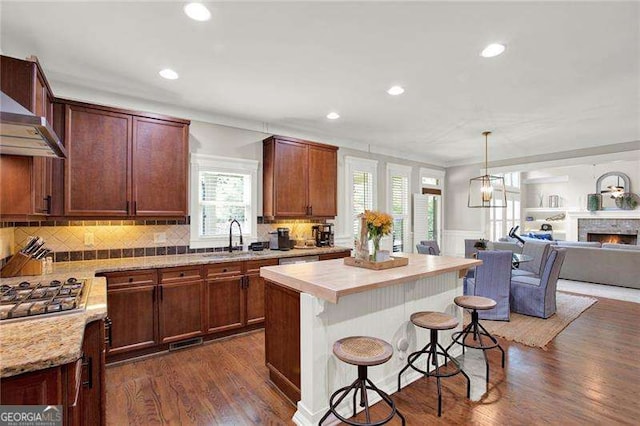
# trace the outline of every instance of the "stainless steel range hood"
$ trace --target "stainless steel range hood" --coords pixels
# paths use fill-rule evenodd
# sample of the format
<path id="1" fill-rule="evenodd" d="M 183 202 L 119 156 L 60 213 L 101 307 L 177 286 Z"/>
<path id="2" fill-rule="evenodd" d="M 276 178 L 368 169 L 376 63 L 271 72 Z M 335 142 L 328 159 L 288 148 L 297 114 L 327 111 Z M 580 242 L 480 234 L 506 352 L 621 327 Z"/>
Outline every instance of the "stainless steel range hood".
<path id="1" fill-rule="evenodd" d="M 36 116 L 10 97 L 0 91 L 0 154 L 31 156 L 44 156 L 60 158 L 66 158 L 65 149 L 45 117 Z"/>

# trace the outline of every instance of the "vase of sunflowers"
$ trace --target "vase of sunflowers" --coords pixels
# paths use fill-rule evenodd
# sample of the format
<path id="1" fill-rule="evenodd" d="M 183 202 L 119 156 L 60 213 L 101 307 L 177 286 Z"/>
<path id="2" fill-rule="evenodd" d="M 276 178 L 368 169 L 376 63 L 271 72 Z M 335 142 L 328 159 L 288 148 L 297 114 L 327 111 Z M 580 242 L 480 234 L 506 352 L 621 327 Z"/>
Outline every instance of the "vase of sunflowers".
<path id="1" fill-rule="evenodd" d="M 383 236 L 390 234 L 392 230 L 393 220 L 392 216 L 386 213 L 375 211 L 365 210 L 363 217 L 367 232 L 367 239 L 372 241 L 373 245 L 373 253 L 370 258 L 371 261 L 377 261 L 380 253 L 380 241 Z"/>

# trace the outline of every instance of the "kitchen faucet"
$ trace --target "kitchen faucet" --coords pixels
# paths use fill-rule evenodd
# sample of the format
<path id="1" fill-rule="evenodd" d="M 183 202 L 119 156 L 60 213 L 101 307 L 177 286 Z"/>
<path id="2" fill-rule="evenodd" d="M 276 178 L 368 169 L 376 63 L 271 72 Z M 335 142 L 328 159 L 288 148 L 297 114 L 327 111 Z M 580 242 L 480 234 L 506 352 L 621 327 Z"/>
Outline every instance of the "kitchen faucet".
<path id="1" fill-rule="evenodd" d="M 231 254 L 233 252 L 232 237 L 232 233 L 233 225 L 235 222 L 238 226 L 239 231 L 240 235 L 240 250 L 242 250 L 243 242 L 242 231 L 240 223 L 235 219 L 234 219 L 230 222 L 229 235 L 229 245 L 228 250 Z"/>

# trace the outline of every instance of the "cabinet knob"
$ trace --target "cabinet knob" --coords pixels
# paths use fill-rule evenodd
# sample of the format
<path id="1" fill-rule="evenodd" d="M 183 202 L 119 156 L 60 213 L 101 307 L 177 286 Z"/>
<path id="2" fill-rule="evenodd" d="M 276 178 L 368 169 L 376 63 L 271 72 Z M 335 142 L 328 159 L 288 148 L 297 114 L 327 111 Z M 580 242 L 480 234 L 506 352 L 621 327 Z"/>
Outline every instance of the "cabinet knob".
<path id="1" fill-rule="evenodd" d="M 223 272 L 227 272 L 227 268 L 225 268 L 221 271 Z"/>
<path id="2" fill-rule="evenodd" d="M 180 277 L 184 277 L 184 272 L 181 272 L 180 275 Z"/>
<path id="3" fill-rule="evenodd" d="M 133 282 L 133 277 L 129 277 L 128 281 L 129 283 Z"/>

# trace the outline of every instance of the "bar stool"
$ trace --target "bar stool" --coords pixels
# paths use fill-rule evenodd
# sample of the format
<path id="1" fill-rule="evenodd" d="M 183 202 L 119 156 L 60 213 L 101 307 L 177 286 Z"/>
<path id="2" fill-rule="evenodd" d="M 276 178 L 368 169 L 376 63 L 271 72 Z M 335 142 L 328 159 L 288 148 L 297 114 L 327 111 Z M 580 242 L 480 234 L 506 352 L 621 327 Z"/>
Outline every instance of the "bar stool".
<path id="1" fill-rule="evenodd" d="M 368 367 L 382 364 L 388 361 L 394 353 L 390 344 L 381 339 L 373 337 L 357 336 L 342 338 L 333 344 L 333 354 L 343 362 L 358 366 L 358 378 L 350 385 L 339 389 L 330 396 L 330 408 L 320 421 L 319 426 L 332 414 L 341 421 L 350 425 L 359 426 L 378 426 L 388 422 L 397 414 L 405 426 L 405 419 L 397 409 L 392 399 L 383 391 L 376 387 L 374 383 L 367 378 Z M 356 400 L 360 390 L 360 406 L 364 407 L 366 423 L 359 422 L 342 417 L 336 410 L 339 405 L 347 396 L 354 389 L 353 402 L 353 416 L 356 416 Z M 367 390 L 375 391 L 390 408 L 390 412 L 384 419 L 371 421 Z M 339 394 L 341 396 L 334 402 Z"/>
<path id="2" fill-rule="evenodd" d="M 477 310 L 488 310 L 494 308 L 497 303 L 492 299 L 479 296 L 457 296 L 454 300 L 455 304 L 465 309 L 471 310 L 471 321 L 463 330 L 452 335 L 453 340 L 447 349 L 456 343 L 463 346 L 463 354 L 465 347 L 482 350 L 486 366 L 486 381 L 489 382 L 489 364 L 486 351 L 497 347 L 501 351 L 502 359 L 502 369 L 505 365 L 505 352 L 496 339 L 480 324 Z M 482 336 L 488 337 L 492 343 L 486 346 L 482 341 Z M 470 334 L 476 344 L 470 344 L 465 341 Z"/>
<path id="3" fill-rule="evenodd" d="M 398 376 L 398 392 L 401 392 L 401 376 L 408 368 L 412 368 L 416 371 L 428 377 L 436 377 L 438 394 L 438 416 L 441 417 L 442 400 L 440 379 L 443 377 L 450 377 L 459 374 L 463 374 L 467 381 L 467 398 L 470 398 L 470 380 L 468 376 L 460 367 L 459 363 L 449 355 L 448 351 L 439 344 L 438 339 L 438 331 L 453 329 L 458 326 L 458 320 L 454 317 L 445 313 L 437 312 L 424 311 L 412 314 L 410 318 L 411 322 L 418 327 L 430 330 L 430 341 L 422 350 L 411 353 L 407 358 L 407 364 L 400 372 Z M 444 361 L 443 366 L 447 364 L 448 360 L 452 362 L 454 369 L 448 372 L 440 372 L 441 367 L 438 363 L 438 355 L 444 356 Z M 423 354 L 427 354 L 427 371 L 420 369 L 414 365 L 417 359 Z M 428 371 L 430 365 L 434 366 L 434 370 Z"/>

